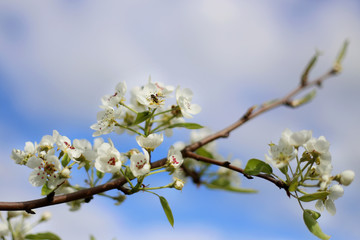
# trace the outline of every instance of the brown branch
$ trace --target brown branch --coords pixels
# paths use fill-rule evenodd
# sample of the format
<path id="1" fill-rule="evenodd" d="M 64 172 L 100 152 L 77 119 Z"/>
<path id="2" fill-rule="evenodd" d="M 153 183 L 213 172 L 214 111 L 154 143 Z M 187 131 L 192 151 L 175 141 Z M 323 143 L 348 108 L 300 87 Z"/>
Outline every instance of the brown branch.
<path id="1" fill-rule="evenodd" d="M 246 177 L 250 179 L 253 177 L 243 173 L 244 170 L 233 165 L 228 162 L 221 162 L 195 154 L 194 151 L 208 143 L 220 138 L 224 138 L 228 137 L 230 133 L 251 119 L 269 110 L 282 105 L 286 106 L 295 95 L 307 88 L 314 86 L 321 86 L 323 81 L 339 72 L 333 69 L 332 69 L 322 76 L 312 81 L 301 84 L 287 95 L 284 97 L 271 103 L 262 105 L 262 106 L 256 109 L 254 106 L 248 109 L 246 113 L 237 121 L 229 126 L 199 141 L 185 147 L 182 152 L 184 156 L 192 157 L 200 161 L 201 161 L 220 166 L 242 173 Z M 76 192 L 57 196 L 44 197 L 44 198 L 20 202 L 0 202 L 0 211 L 6 211 L 23 210 L 30 213 L 34 213 L 33 209 L 69 202 L 81 199 L 91 199 L 93 195 L 105 192 L 113 189 L 117 189 L 121 191 L 125 194 L 130 194 L 129 190 L 122 186 L 126 183 L 125 177 L 120 177 L 120 178 L 98 186 L 80 190 Z M 287 186 L 282 183 L 271 176 L 266 174 L 260 174 L 255 176 L 268 180 L 280 188 L 287 190 Z M 151 163 L 151 168 L 155 168 L 163 166 L 167 163 L 167 159 L 164 158 Z M 187 174 L 192 177 L 194 182 L 196 181 L 196 174 Z"/>

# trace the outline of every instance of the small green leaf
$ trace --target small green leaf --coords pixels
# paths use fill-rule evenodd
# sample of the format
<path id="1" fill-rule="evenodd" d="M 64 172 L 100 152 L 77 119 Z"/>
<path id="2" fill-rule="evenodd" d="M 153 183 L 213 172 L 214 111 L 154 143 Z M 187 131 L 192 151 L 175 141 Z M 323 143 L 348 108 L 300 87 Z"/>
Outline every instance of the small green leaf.
<path id="1" fill-rule="evenodd" d="M 54 189 L 50 189 L 47 184 L 47 181 L 43 186 L 41 192 L 42 195 L 49 195 L 53 190 Z"/>
<path id="2" fill-rule="evenodd" d="M 174 223 L 174 218 L 170 207 L 167 201 L 164 197 L 160 196 L 159 197 L 160 201 L 164 211 L 166 215 L 168 220 L 172 227 L 173 227 Z"/>
<path id="3" fill-rule="evenodd" d="M 212 158 L 212 159 L 214 158 L 213 154 L 212 154 L 205 149 L 205 148 L 202 147 L 196 150 L 196 152 L 197 154 L 203 156 L 203 157 Z"/>
<path id="4" fill-rule="evenodd" d="M 324 191 L 322 192 L 317 192 L 309 194 L 306 194 L 298 198 L 299 200 L 304 202 L 308 202 L 320 199 L 325 199 L 328 195 L 329 193 Z"/>
<path id="5" fill-rule="evenodd" d="M 316 236 L 321 239 L 326 240 L 330 239 L 330 236 L 323 233 L 318 223 L 314 217 L 309 211 L 305 210 L 303 213 L 303 217 L 305 224 L 311 233 L 312 233 Z"/>
<path id="6" fill-rule="evenodd" d="M 347 41 L 346 39 L 345 41 L 336 60 L 336 62 L 334 64 L 333 69 L 335 73 L 341 72 L 342 68 L 342 62 L 345 56 L 349 43 L 348 39 Z"/>
<path id="7" fill-rule="evenodd" d="M 195 123 L 176 123 L 171 125 L 170 124 L 169 128 L 181 127 L 189 129 L 200 129 L 204 127 L 200 125 Z"/>
<path id="8" fill-rule="evenodd" d="M 143 111 L 145 112 L 141 112 L 137 114 L 135 121 L 133 124 L 134 125 L 136 125 L 141 123 L 145 121 L 152 116 L 151 112 L 147 111 Z"/>
<path id="9" fill-rule="evenodd" d="M 256 159 L 250 159 L 247 163 L 247 164 L 244 170 L 244 173 L 250 175 L 256 175 L 260 173 L 272 174 L 272 169 L 270 165 L 260 160 Z"/>
<path id="10" fill-rule="evenodd" d="M 257 193 L 258 191 L 254 189 L 240 188 L 229 185 L 225 186 L 221 186 L 216 184 L 209 183 L 205 186 L 211 189 L 216 189 L 228 191 L 242 193 Z"/>
<path id="11" fill-rule="evenodd" d="M 90 235 L 90 240 L 96 240 L 96 238 L 92 235 Z"/>
<path id="12" fill-rule="evenodd" d="M 24 237 L 26 238 L 24 239 L 29 239 L 46 240 L 61 240 L 61 238 L 55 234 L 50 232 L 43 232 L 45 233 L 29 234 Z"/>
<path id="13" fill-rule="evenodd" d="M 62 159 L 61 163 L 63 167 L 65 167 L 69 164 L 70 160 L 70 159 L 67 153 L 65 153 Z"/>
<path id="14" fill-rule="evenodd" d="M 319 54 L 319 52 L 317 51 L 308 64 L 303 73 L 301 79 L 301 85 L 303 86 L 307 83 L 308 75 L 310 71 L 314 66 L 318 58 Z"/>
<path id="15" fill-rule="evenodd" d="M 291 106 L 293 107 L 297 107 L 309 102 L 310 101 L 316 96 L 316 90 L 314 89 L 311 91 L 303 97 L 298 99 L 296 99 L 292 101 L 291 102 Z"/>

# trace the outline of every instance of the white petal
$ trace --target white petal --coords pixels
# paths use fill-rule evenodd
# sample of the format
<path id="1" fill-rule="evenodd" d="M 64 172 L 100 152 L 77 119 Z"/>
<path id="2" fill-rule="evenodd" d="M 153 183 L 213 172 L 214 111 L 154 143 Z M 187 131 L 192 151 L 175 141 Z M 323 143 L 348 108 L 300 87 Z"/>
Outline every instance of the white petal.
<path id="1" fill-rule="evenodd" d="M 328 199 L 326 200 L 325 201 L 325 205 L 326 209 L 331 215 L 335 215 L 336 211 L 336 209 L 335 205 L 333 201 L 329 199 Z"/>
<path id="2" fill-rule="evenodd" d="M 30 173 L 29 180 L 29 181 L 33 186 L 38 187 L 44 185 L 47 179 L 46 174 L 42 171 L 34 170 L 34 171 Z"/>
<path id="3" fill-rule="evenodd" d="M 321 212 L 324 210 L 324 205 L 322 200 L 318 200 L 315 205 L 315 208 Z"/>

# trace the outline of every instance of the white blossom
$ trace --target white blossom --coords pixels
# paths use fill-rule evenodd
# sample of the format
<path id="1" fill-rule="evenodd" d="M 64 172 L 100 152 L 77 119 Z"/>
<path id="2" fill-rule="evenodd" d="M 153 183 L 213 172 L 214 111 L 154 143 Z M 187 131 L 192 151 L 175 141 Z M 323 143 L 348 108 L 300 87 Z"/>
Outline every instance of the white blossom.
<path id="1" fill-rule="evenodd" d="M 103 105 L 106 106 L 114 107 L 125 100 L 125 98 L 124 98 L 127 88 L 127 86 L 125 82 L 121 82 L 116 85 L 115 92 L 113 95 L 107 95 L 103 96 L 101 100 Z"/>
<path id="2" fill-rule="evenodd" d="M 164 105 L 166 96 L 161 89 L 156 86 L 156 84 L 150 82 L 147 84 L 136 93 L 137 99 L 138 102 L 143 105 L 152 109 L 160 107 Z"/>
<path id="3" fill-rule="evenodd" d="M 176 100 L 181 110 L 182 115 L 186 118 L 192 118 L 192 115 L 199 113 L 201 111 L 201 107 L 199 105 L 191 103 L 193 94 L 191 90 L 187 88 L 183 89 L 180 89 L 179 86 L 176 90 Z"/>
<path id="4" fill-rule="evenodd" d="M 311 139 L 312 135 L 312 131 L 306 130 L 302 130 L 298 132 L 293 132 L 289 129 L 285 129 L 282 133 L 282 138 L 286 139 L 288 141 L 290 145 L 298 147 L 303 145 Z"/>
<path id="5" fill-rule="evenodd" d="M 51 151 L 42 158 L 36 156 L 30 157 L 26 165 L 30 168 L 35 169 L 30 174 L 29 181 L 32 185 L 36 187 L 44 185 L 47 182 L 50 189 L 55 187 L 62 183 L 65 179 L 61 178 L 59 173 L 61 170 L 61 164 L 57 156 L 53 155 L 54 151 Z"/>
<path id="6" fill-rule="evenodd" d="M 139 135 L 140 136 L 136 136 L 136 140 L 140 147 L 144 148 L 150 151 L 152 151 L 160 145 L 163 141 L 163 134 L 158 134 L 152 133 L 154 134 L 151 134 L 146 137 Z"/>
<path id="7" fill-rule="evenodd" d="M 137 177 L 142 176 L 150 172 L 150 167 L 151 169 L 150 162 L 150 157 L 148 152 L 144 149 L 143 148 L 143 153 L 133 153 L 130 158 L 130 168 L 134 176 Z"/>
<path id="8" fill-rule="evenodd" d="M 112 132 L 113 131 L 121 131 L 119 127 L 117 126 L 116 125 L 117 121 L 115 120 L 121 118 L 121 109 L 119 108 L 115 108 L 108 106 L 100 106 L 105 110 L 98 112 L 97 117 L 97 123 L 94 124 L 89 127 L 94 130 L 96 131 L 93 133 L 93 137 L 99 136 L 104 134 L 108 134 Z"/>
<path id="9" fill-rule="evenodd" d="M 56 130 L 53 130 L 53 137 L 59 149 L 68 154 L 69 158 L 74 160 L 75 159 L 80 157 L 81 156 L 81 152 L 80 150 L 75 148 L 71 143 L 71 141 L 68 137 L 60 135 Z"/>
<path id="10" fill-rule="evenodd" d="M 335 215 L 336 211 L 336 207 L 335 206 L 334 201 L 340 197 L 343 196 L 344 192 L 342 186 L 337 184 L 338 185 L 333 185 L 329 190 L 329 194 L 326 200 L 318 200 L 315 205 L 315 207 L 320 211 L 324 211 L 324 205 L 326 209 L 331 215 Z"/>
<path id="11" fill-rule="evenodd" d="M 125 162 L 126 158 L 126 157 L 120 154 L 120 153 L 112 144 L 108 143 L 103 143 L 98 147 L 97 152 L 98 156 L 95 160 L 95 168 L 99 171 L 105 173 L 116 173 L 120 171 L 123 162 Z"/>
<path id="12" fill-rule="evenodd" d="M 281 138 L 278 145 L 272 144 L 270 144 L 269 155 L 265 155 L 265 159 L 270 163 L 279 169 L 288 165 L 292 159 L 294 159 L 297 153 L 296 149 L 291 145 L 289 143 L 286 138 Z"/>
<path id="13" fill-rule="evenodd" d="M 180 151 L 175 148 L 174 146 L 171 146 L 168 152 L 168 154 L 167 158 L 169 163 L 175 168 L 179 168 L 182 164 L 184 160 L 182 155 Z"/>

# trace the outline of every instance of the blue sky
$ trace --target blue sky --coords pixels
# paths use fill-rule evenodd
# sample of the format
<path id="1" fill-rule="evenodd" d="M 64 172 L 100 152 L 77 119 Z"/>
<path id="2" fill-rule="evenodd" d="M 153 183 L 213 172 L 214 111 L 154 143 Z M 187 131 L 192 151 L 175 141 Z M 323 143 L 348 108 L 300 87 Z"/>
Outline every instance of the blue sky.
<path id="1" fill-rule="evenodd" d="M 358 144 L 360 114 L 359 110 L 360 8 L 358 1 L 237 1 L 226 0 L 190 1 L 55 1 L 47 2 L 2 0 L 0 4 L 0 150 L 1 200 L 27 200 L 39 197 L 40 189 L 33 188 L 28 182 L 29 169 L 17 166 L 9 158 L 12 148 L 23 148 L 26 141 L 39 141 L 43 135 L 51 134 L 54 128 L 70 138 L 86 138 L 91 140 L 92 130 L 88 127 L 95 122 L 101 96 L 112 92 L 118 82 L 127 81 L 129 88 L 144 84 L 150 74 L 153 80 L 171 85 L 191 88 L 194 93 L 194 101 L 202 106 L 202 112 L 194 118 L 196 122 L 217 130 L 233 122 L 243 114 L 249 106 L 282 96 L 298 84 L 302 69 L 317 49 L 323 53 L 311 76 L 315 77 L 328 70 L 344 40 L 350 39 L 349 51 L 344 62 L 344 72 L 326 82 L 312 103 L 297 109 L 278 108 L 255 119 L 233 133 L 229 139 L 220 140 L 217 147 L 219 152 L 242 160 L 243 165 L 252 157 L 263 159 L 269 142 L 276 142 L 286 126 L 295 131 L 306 129 L 313 130 L 314 137 L 323 135 L 330 141 L 335 173 L 351 168 L 359 173 L 360 152 Z M 242 179 L 243 186 L 260 190 L 257 195 L 242 195 L 197 188 L 189 184 L 181 191 L 162 191 L 162 195 L 167 197 L 175 216 L 175 229 L 169 226 L 157 200 L 153 195 L 139 194 L 130 197 L 122 206 L 115 207 L 111 201 L 98 197 L 76 214 L 66 211 L 67 205 L 46 208 L 54 213 L 53 220 L 45 226 L 67 239 L 88 239 L 90 232 L 100 239 L 124 238 L 139 239 L 238 239 L 316 239 L 307 230 L 302 221 L 302 213 L 295 200 L 289 199 L 273 185 L 263 181 Z M 345 195 L 336 201 L 337 214 L 333 217 L 325 212 L 320 221 L 323 230 L 335 239 L 358 239 L 360 234 L 357 224 L 360 220 L 358 203 L 360 182 L 356 176 L 354 183 L 345 189 Z M 176 141 L 188 139 L 188 131 L 178 132 L 156 154 L 160 158 L 166 155 L 166 147 Z M 122 151 L 135 146 L 127 143 L 128 136 L 115 137 Z"/>

